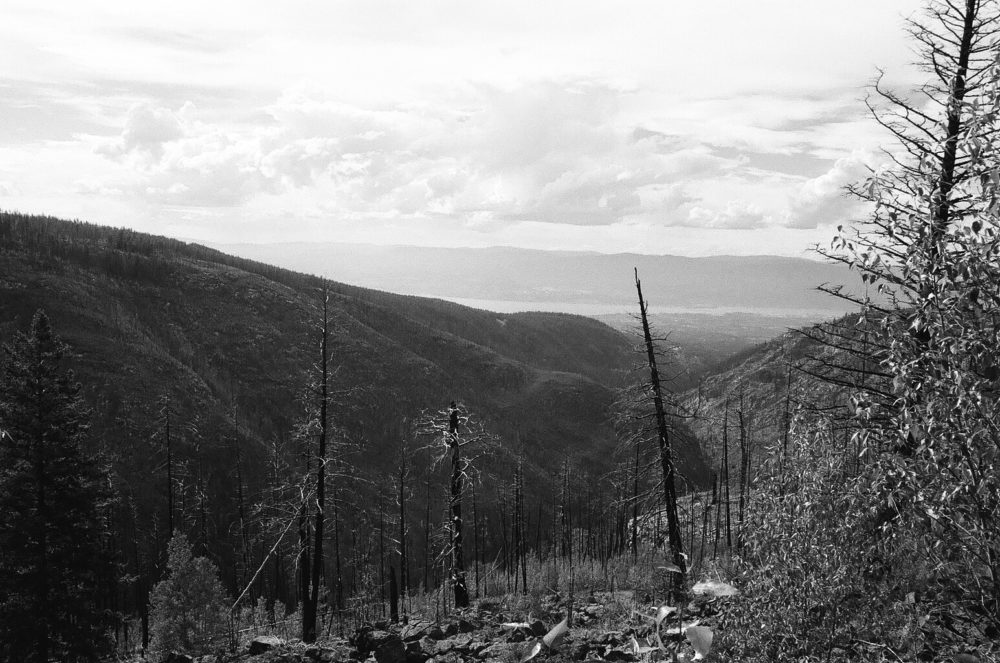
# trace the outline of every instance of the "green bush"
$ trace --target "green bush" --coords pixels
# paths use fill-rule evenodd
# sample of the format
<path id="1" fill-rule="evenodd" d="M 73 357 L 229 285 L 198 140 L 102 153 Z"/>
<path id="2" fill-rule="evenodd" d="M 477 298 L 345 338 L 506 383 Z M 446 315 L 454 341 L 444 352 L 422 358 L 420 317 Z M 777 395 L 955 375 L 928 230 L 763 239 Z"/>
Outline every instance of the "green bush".
<path id="1" fill-rule="evenodd" d="M 852 445 L 844 445 L 824 417 L 799 417 L 791 439 L 783 475 L 777 472 L 777 458 L 770 459 L 762 469 L 763 477 L 751 496 L 745 528 L 745 545 L 736 558 L 741 594 L 734 604 L 733 620 L 724 631 L 724 649 L 738 661 L 805 660 L 815 656 L 829 661 L 879 660 L 893 652 L 910 660 L 924 645 L 907 594 L 925 571 L 912 546 L 878 536 L 873 530 L 869 499 L 876 467 L 856 467 L 857 457 Z"/>
<path id="2" fill-rule="evenodd" d="M 227 628 L 226 594 L 219 580 L 216 566 L 205 557 L 194 557 L 189 543 L 183 534 L 175 534 L 168 546 L 168 576 L 154 587 L 151 596 L 151 649 L 156 653 L 178 652 L 193 655 L 201 654 L 223 643 Z"/>

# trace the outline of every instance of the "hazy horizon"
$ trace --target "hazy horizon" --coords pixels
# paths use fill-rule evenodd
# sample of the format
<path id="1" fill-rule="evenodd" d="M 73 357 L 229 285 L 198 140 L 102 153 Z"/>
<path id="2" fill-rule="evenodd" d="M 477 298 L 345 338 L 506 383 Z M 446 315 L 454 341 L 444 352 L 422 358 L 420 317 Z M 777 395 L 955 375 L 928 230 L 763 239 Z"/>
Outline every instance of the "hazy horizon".
<path id="1" fill-rule="evenodd" d="M 850 310 L 843 301 L 814 290 L 821 283 L 840 283 L 857 292 L 860 280 L 842 265 L 787 256 L 674 256 L 525 249 L 511 247 L 454 248 L 344 243 L 294 243 L 208 244 L 223 252 L 349 284 L 407 295 L 438 298 L 494 312 L 547 311 L 592 315 L 628 312 L 636 306 L 632 269 L 638 269 L 651 310 L 657 313 L 720 315 L 745 311 L 759 316 L 822 319 Z"/>
<path id="2" fill-rule="evenodd" d="M 5 91 L 0 104 L 0 201 L 4 207 L 209 242 L 337 241 L 432 246 L 484 246 L 680 255 L 801 255 L 809 245 L 829 243 L 836 226 L 866 215 L 867 208 L 843 196 L 843 187 L 884 162 L 885 133 L 866 115 L 865 86 L 884 68 L 884 84 L 905 89 L 915 81 L 903 20 L 921 7 L 920 0 L 850 0 L 827 6 L 793 0 L 720 4 L 637 2 L 468 3 L 457 1 L 362 3 L 175 2 L 164 4 L 86 1 L 54 6 L 13 0 L 0 8 L 0 73 Z"/>

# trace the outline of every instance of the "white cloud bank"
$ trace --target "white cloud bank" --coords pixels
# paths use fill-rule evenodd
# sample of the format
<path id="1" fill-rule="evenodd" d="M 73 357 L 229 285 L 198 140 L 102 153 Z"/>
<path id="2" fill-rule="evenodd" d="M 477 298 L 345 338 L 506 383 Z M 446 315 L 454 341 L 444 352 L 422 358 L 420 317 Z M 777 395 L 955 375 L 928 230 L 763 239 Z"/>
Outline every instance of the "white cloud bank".
<path id="1" fill-rule="evenodd" d="M 261 3 L 144 9 L 136 16 L 114 3 L 86 3 L 55 13 L 15 3 L 0 34 L 0 64 L 10 114 L 49 104 L 60 113 L 36 118 L 32 139 L 0 136 L 0 192 L 8 206 L 217 241 L 338 240 L 464 245 L 511 244 L 544 248 L 742 253 L 764 244 L 773 252 L 796 253 L 863 209 L 842 195 L 842 186 L 864 175 L 879 140 L 858 99 L 875 66 L 907 59 L 898 16 L 920 5 L 916 0 L 892 0 L 875 9 L 862 0 L 850 0 L 833 9 L 780 0 L 727 7 L 650 2 L 623 9 L 611 3 L 469 5 L 435 0 L 434 4 L 291 6 L 277 14 Z M 779 243 L 747 239 L 770 233 Z"/>

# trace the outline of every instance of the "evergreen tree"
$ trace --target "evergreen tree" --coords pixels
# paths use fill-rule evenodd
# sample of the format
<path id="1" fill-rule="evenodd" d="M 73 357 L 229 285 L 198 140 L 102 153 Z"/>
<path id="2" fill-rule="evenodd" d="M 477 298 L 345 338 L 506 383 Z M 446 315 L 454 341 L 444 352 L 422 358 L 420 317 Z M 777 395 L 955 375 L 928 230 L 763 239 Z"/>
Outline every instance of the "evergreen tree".
<path id="1" fill-rule="evenodd" d="M 102 493 L 96 465 L 84 452 L 88 415 L 71 372 L 63 368 L 67 347 L 55 336 L 43 311 L 34 315 L 29 333 L 18 333 L 11 344 L 3 348 L 4 359 L 0 375 L 0 661 L 95 661 L 106 643 L 104 616 L 99 608 L 101 573 L 108 568 L 101 548 L 105 528 L 98 509 Z"/>
<path id="2" fill-rule="evenodd" d="M 206 557 L 194 557 L 190 544 L 184 534 L 175 534 L 168 545 L 168 575 L 153 588 L 150 601 L 152 628 L 151 650 L 165 654 L 172 652 L 198 655 L 221 643 L 226 631 L 226 616 L 225 593 L 214 564 Z"/>

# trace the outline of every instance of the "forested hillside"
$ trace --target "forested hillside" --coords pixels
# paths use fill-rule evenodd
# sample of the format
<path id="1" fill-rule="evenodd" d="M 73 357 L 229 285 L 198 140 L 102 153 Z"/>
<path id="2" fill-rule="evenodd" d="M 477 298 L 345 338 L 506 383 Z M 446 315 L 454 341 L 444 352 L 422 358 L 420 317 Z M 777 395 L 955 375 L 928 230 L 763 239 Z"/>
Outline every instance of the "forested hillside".
<path id="1" fill-rule="evenodd" d="M 413 435 L 413 422 L 456 401 L 499 440 L 493 453 L 474 468 L 480 490 L 476 548 L 482 560 L 510 550 L 497 524 L 507 517 L 511 467 L 523 466 L 525 538 L 540 550 L 550 546 L 558 534 L 551 526 L 558 492 L 591 554 L 606 554 L 623 543 L 624 512 L 616 500 L 609 459 L 616 444 L 610 410 L 636 359 L 630 340 L 598 321 L 563 314 L 493 314 L 437 300 L 400 296 L 346 286 L 232 257 L 196 245 L 83 223 L 5 213 L 0 216 L 0 339 L 26 329 L 35 311 L 42 308 L 73 353 L 72 364 L 92 412 L 92 440 L 110 470 L 116 498 L 112 515 L 117 559 L 133 577 L 112 597 L 121 614 L 143 613 L 149 589 L 161 572 L 171 524 L 220 565 L 225 583 L 235 595 L 245 584 L 276 537 L 296 482 L 307 472 L 311 387 L 315 383 L 324 287 L 329 295 L 332 446 L 336 460 L 331 499 L 338 508 L 336 564 L 344 582 L 342 600 L 361 592 L 369 572 L 386 573 L 386 561 L 371 557 L 391 544 L 388 523 L 396 514 L 401 453 L 411 456 L 408 482 L 412 585 L 436 583 L 442 570 L 434 567 L 447 476 L 421 448 L 435 441 Z M 253 588 L 252 595 L 296 603 L 295 561 L 289 536 L 274 563 Z M 679 448 L 681 473 L 695 483 L 707 477 L 695 441 Z M 571 469 L 577 477 L 567 493 L 554 477 Z"/>
<path id="2" fill-rule="evenodd" d="M 52 218 L 0 214 L 0 662 L 309 663 L 325 662 L 438 663 L 740 661 L 981 663 L 1000 660 L 1000 16 L 999 0 L 931 0 L 906 23 L 925 82 L 894 90 L 880 77 L 871 87 L 866 106 L 889 140 L 877 162 L 862 161 L 864 145 L 847 142 L 831 174 L 867 177 L 847 187 L 856 218 L 816 251 L 859 279 L 818 286 L 848 314 L 750 347 L 718 325 L 709 336 L 682 330 L 678 351 L 649 308 L 669 287 L 696 282 L 730 301 L 752 301 L 748 276 L 727 259 L 711 259 L 730 275 L 665 283 L 635 268 L 613 290 L 639 307 L 635 339 L 593 319 L 554 314 L 502 314 L 335 283 L 161 237 Z M 729 204 L 725 217 L 687 216 L 708 229 L 772 232 L 795 218 Z M 622 214 L 643 196 L 583 196 L 565 188 L 573 204 Z M 442 214 L 424 195 L 434 186 L 407 176 L 419 216 Z M 794 299 L 816 283 L 785 285 L 776 278 L 766 300 Z M 348 170 L 368 187 L 378 188 L 379 147 L 371 169 L 359 161 Z M 788 96 L 789 118 L 769 128 L 805 133 Z M 537 141 L 530 112 L 512 125 L 518 135 Z M 182 127 L 160 122 L 156 134 L 177 141 Z M 517 228 L 538 211 L 518 198 Z M 650 167 L 648 184 L 674 182 L 674 175 Z M 728 357 L 712 356 L 719 340 L 743 349 Z M 836 186 L 824 175 L 808 182 L 814 194 Z M 474 196 L 495 204 L 500 189 L 487 186 Z M 612 160 L 600 149 L 588 158 L 588 169 Z M 538 272 L 524 268 L 520 288 L 533 288 Z M 643 227 L 616 216 L 619 231 Z M 484 204 L 452 208 L 453 219 Z M 785 146 L 804 158 L 814 148 Z M 180 180 L 166 190 L 188 195 Z M 483 226 L 475 212 L 460 222 Z M 123 147 L 138 135 L 127 127 Z"/>

